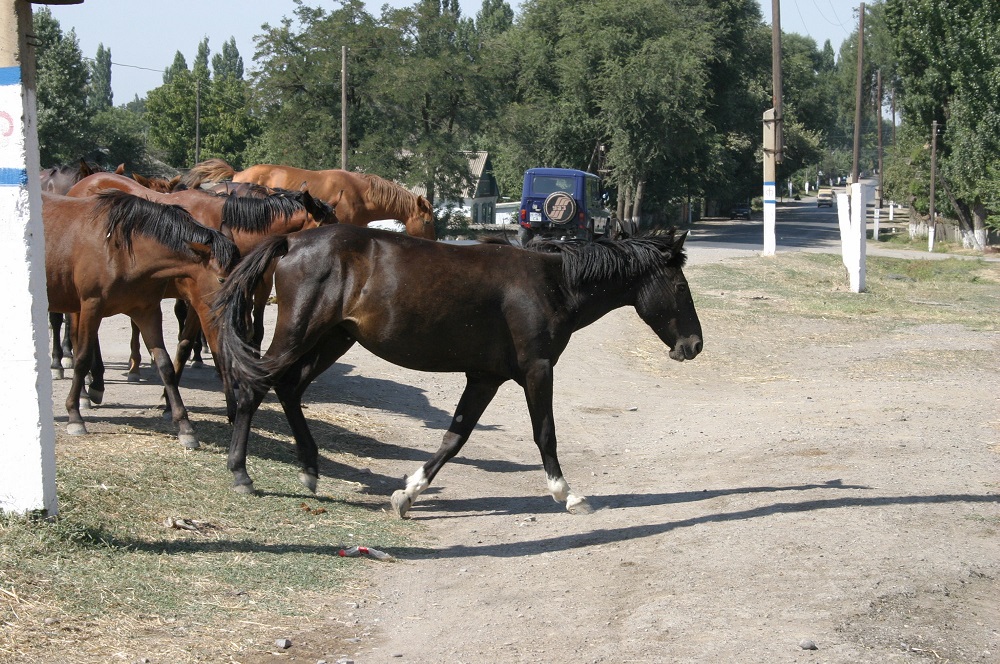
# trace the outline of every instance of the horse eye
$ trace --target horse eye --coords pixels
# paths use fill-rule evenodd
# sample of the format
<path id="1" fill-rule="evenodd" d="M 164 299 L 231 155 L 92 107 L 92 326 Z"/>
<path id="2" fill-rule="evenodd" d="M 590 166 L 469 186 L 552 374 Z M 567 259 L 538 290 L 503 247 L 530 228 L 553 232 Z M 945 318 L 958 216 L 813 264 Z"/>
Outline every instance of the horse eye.
<path id="1" fill-rule="evenodd" d="M 218 281 L 220 284 L 224 284 L 225 282 L 225 278 L 221 277 L 217 277 Z"/>

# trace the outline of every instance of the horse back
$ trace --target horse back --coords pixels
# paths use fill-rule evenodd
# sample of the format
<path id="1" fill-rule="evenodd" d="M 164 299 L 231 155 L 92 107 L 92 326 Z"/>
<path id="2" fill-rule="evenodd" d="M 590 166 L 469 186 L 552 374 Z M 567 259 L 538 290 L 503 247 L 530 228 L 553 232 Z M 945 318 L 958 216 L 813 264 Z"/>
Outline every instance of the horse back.
<path id="1" fill-rule="evenodd" d="M 279 324 L 290 330 L 303 327 L 340 327 L 370 351 L 389 361 L 418 370 L 441 371 L 481 370 L 503 375 L 513 375 L 520 348 L 532 343 L 547 345 L 561 312 L 558 256 L 527 252 L 515 247 L 495 244 L 464 246 L 429 242 L 386 231 L 341 225 L 316 229 L 289 236 L 289 252 L 278 263 L 275 276 L 279 305 Z M 324 312 L 329 318 L 316 320 L 313 312 Z"/>

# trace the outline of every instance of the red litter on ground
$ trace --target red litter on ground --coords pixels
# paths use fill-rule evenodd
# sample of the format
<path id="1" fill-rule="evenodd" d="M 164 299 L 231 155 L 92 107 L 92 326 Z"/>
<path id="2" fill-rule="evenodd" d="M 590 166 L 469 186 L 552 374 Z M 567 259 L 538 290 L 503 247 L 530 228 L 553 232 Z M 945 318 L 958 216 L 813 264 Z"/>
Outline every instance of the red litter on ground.
<path id="1" fill-rule="evenodd" d="M 391 555 L 382 551 L 368 547 L 358 546 L 354 546 L 347 549 L 340 549 L 337 554 L 342 557 L 357 557 L 363 555 L 369 555 L 374 558 L 380 560 L 391 560 L 393 559 Z"/>

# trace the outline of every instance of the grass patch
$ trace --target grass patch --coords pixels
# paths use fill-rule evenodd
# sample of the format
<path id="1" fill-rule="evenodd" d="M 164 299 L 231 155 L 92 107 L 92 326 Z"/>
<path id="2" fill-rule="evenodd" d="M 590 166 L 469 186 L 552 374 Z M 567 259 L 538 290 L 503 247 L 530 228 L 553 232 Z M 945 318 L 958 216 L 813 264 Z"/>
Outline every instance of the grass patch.
<path id="1" fill-rule="evenodd" d="M 795 252 L 764 259 L 750 258 L 687 267 L 685 272 L 697 297 L 697 306 L 719 318 L 739 318 L 748 323 L 784 316 L 850 321 L 878 327 L 931 324 L 961 324 L 976 330 L 996 329 L 1000 295 L 997 287 L 1000 282 L 1000 265 L 979 260 L 954 259 L 914 260 L 869 256 L 866 263 L 866 293 L 850 293 L 846 271 L 839 255 Z"/>
<path id="2" fill-rule="evenodd" d="M 35 523 L 19 517 L 0 517 L 0 661 L 88 661 L 135 647 L 133 640 L 154 626 L 165 634 L 161 643 L 151 646 L 148 638 L 136 656 L 156 655 L 156 661 L 189 661 L 194 658 L 171 635 L 201 633 L 212 643 L 220 629 L 227 635 L 215 655 L 226 656 L 260 639 L 260 624 L 324 611 L 323 594 L 350 592 L 367 560 L 338 557 L 340 547 L 360 544 L 393 552 L 404 545 L 413 525 L 389 517 L 380 509 L 386 497 L 360 494 L 356 483 L 321 478 L 320 493 L 313 496 L 297 483 L 291 440 L 267 431 L 268 422 L 277 423 L 280 416 L 272 405 L 253 435 L 250 463 L 260 496 L 234 494 L 223 447 L 208 445 L 195 452 L 185 452 L 172 433 L 152 433 L 125 425 L 112 433 L 70 438 L 60 434 L 57 443 L 59 518 Z M 341 429 L 337 445 L 364 446 L 365 436 Z M 199 432 L 228 427 L 220 417 L 200 416 Z M 165 524 L 172 517 L 197 526 L 197 530 L 176 529 Z M 212 646 L 202 641 L 197 652 L 212 654 Z M 323 451 L 325 463 L 338 463 L 329 452 Z"/>

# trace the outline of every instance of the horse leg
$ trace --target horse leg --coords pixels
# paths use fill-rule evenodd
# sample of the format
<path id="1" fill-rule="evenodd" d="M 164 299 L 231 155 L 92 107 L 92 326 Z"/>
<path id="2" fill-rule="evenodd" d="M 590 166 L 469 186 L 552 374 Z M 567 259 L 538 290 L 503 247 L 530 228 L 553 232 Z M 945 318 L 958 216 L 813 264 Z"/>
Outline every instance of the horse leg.
<path id="1" fill-rule="evenodd" d="M 65 356 L 63 350 L 63 337 L 61 333 L 64 318 L 62 313 L 49 312 L 49 321 L 52 334 L 52 344 L 50 368 L 53 380 L 60 380 L 64 378 L 64 368 L 62 363 Z M 69 330 L 67 324 L 65 339 L 69 339 Z"/>
<path id="2" fill-rule="evenodd" d="M 418 496 L 426 489 L 445 463 L 455 456 L 468 439 L 476 424 L 504 380 L 489 376 L 474 374 L 467 374 L 467 385 L 460 400 L 450 425 L 437 452 L 411 476 L 406 479 L 406 487 L 393 493 L 391 503 L 397 515 L 403 518 Z"/>
<path id="3" fill-rule="evenodd" d="M 184 353 L 184 363 L 186 363 L 189 357 L 193 357 L 192 366 L 197 367 L 205 366 L 201 355 L 202 347 L 202 338 L 200 324 L 196 333 L 190 334 L 187 327 L 188 322 L 192 317 L 196 317 L 188 303 L 182 299 L 175 299 L 174 312 L 179 325 L 178 349 L 175 355 L 175 370 L 178 374 L 178 381 L 180 376 L 176 358 L 181 356 L 181 344 L 186 343 L 186 349 Z"/>
<path id="4" fill-rule="evenodd" d="M 299 359 L 281 374 L 274 386 L 275 392 L 282 406 L 296 442 L 296 452 L 300 464 L 299 481 L 313 493 L 317 491 L 318 475 L 318 448 L 310 431 L 301 406 L 301 400 L 304 393 L 313 380 L 327 369 L 355 344 L 354 339 L 337 329 Z"/>
<path id="5" fill-rule="evenodd" d="M 194 341 L 201 336 L 202 330 L 200 319 L 192 309 L 187 309 L 186 316 L 182 318 L 183 326 L 178 335 L 179 340 L 173 363 L 173 369 L 176 381 L 179 384 L 183 371 L 195 345 Z M 164 415 L 171 412 L 170 404 L 166 397 L 166 388 L 163 395 L 164 399 Z M 175 305 L 175 314 L 177 309 Z"/>
<path id="6" fill-rule="evenodd" d="M 132 319 L 138 325 L 144 340 L 164 385 L 168 403 L 171 408 L 172 420 L 178 427 L 178 439 L 188 449 L 197 449 L 199 444 L 180 395 L 171 359 L 165 347 L 162 329 L 162 317 L 158 301 L 155 307 L 133 313 Z"/>
<path id="7" fill-rule="evenodd" d="M 94 344 L 94 348 L 89 375 L 91 378 L 88 386 L 87 393 L 90 400 L 94 405 L 99 405 L 103 402 L 103 398 L 105 391 L 105 383 L 104 381 L 105 369 L 99 338 L 95 337 Z"/>
<path id="8" fill-rule="evenodd" d="M 572 513 L 589 513 L 593 511 L 585 496 L 573 494 L 562 473 L 557 457 L 557 445 L 552 407 L 553 376 L 551 362 L 539 362 L 526 373 L 524 389 L 533 429 L 533 436 L 541 455 L 550 493 L 557 502 L 565 502 L 567 510 Z"/>
<path id="9" fill-rule="evenodd" d="M 73 378 L 66 404 L 68 418 L 67 431 L 68 435 L 82 435 L 88 433 L 80 411 L 80 399 L 85 383 L 86 376 L 89 371 L 96 343 L 101 316 L 94 306 L 81 308 L 81 312 L 73 317 L 73 335 L 75 339 Z"/>
<path id="10" fill-rule="evenodd" d="M 127 382 L 134 383 L 140 382 L 140 367 L 142 360 L 140 342 L 140 331 L 134 320 L 131 323 L 130 356 L 127 377 Z"/>

